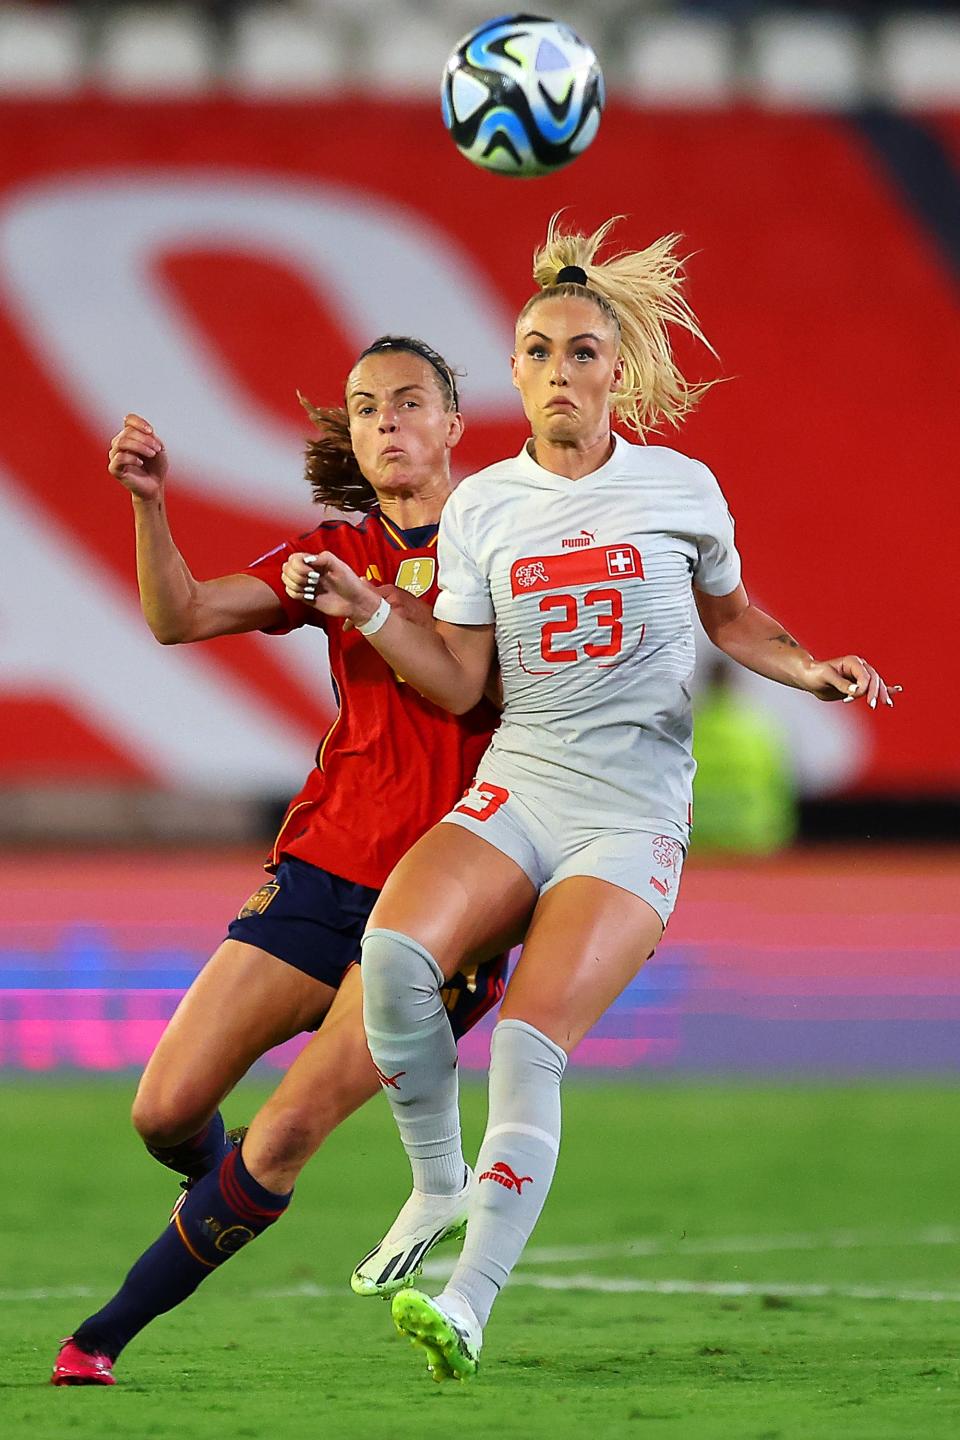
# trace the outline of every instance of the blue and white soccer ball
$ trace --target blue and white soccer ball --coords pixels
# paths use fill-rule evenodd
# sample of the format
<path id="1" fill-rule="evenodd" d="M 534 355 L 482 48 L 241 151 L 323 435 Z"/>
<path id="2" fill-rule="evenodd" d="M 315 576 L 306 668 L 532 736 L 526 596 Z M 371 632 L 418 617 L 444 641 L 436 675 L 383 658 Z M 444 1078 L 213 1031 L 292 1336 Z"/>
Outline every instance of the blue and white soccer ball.
<path id="1" fill-rule="evenodd" d="M 603 76 L 594 51 L 566 24 L 520 13 L 491 20 L 460 41 L 447 61 L 442 84 L 442 111 L 444 123 L 461 153 L 479 167 L 508 176 L 529 177 L 547 174 L 569 163 L 586 150 L 597 134 L 604 102 Z"/>

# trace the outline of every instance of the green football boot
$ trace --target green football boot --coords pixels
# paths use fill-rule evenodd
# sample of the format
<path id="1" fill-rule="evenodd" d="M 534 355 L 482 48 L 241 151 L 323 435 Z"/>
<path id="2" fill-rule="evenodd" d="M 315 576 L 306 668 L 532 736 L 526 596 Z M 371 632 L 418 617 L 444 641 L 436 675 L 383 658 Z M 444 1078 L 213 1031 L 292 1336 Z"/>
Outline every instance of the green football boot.
<path id="1" fill-rule="evenodd" d="M 428 1371 L 437 1383 L 447 1379 L 464 1380 L 475 1376 L 478 1370 L 483 1334 L 474 1316 L 453 1309 L 418 1291 L 406 1289 L 396 1294 L 392 1302 L 391 1311 L 397 1331 L 426 1352 Z"/>

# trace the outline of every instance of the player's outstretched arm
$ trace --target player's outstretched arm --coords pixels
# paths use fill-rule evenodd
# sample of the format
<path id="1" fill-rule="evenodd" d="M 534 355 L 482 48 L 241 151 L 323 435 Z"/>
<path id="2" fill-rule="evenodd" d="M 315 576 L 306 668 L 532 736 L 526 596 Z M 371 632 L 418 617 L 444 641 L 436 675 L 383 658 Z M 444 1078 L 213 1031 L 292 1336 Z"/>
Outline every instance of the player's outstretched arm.
<path id="1" fill-rule="evenodd" d="M 739 586 L 727 596 L 712 596 L 698 589 L 694 591 L 700 619 L 709 638 L 722 651 L 747 668 L 774 681 L 806 691 L 825 701 L 865 699 L 872 710 L 879 703 L 893 707 L 892 696 L 900 691 L 901 686 L 887 686 L 873 666 L 857 655 L 847 655 L 819 662 L 807 651 L 774 619 L 750 603 L 743 585 Z"/>
<path id="2" fill-rule="evenodd" d="M 313 555 L 297 553 L 287 558 L 282 571 L 287 594 L 327 614 L 346 620 L 362 633 L 371 626 L 365 637 L 395 671 L 424 696 L 451 713 L 463 714 L 480 701 L 488 681 L 494 649 L 493 626 L 461 626 L 440 622 L 428 628 L 405 613 L 405 607 L 391 605 L 382 592 L 358 575 L 338 557 L 328 553 Z M 373 630 L 376 615 L 384 621 Z"/>
<path id="3" fill-rule="evenodd" d="M 166 448 L 147 420 L 133 413 L 125 415 L 123 428 L 111 441 L 107 469 L 131 494 L 134 509 L 138 582 L 143 612 L 154 636 L 163 644 L 181 643 L 254 630 L 281 623 L 284 617 L 282 606 L 268 584 L 251 575 L 235 574 L 208 581 L 196 581 L 174 542 L 167 518 L 165 492 L 168 463 Z"/>

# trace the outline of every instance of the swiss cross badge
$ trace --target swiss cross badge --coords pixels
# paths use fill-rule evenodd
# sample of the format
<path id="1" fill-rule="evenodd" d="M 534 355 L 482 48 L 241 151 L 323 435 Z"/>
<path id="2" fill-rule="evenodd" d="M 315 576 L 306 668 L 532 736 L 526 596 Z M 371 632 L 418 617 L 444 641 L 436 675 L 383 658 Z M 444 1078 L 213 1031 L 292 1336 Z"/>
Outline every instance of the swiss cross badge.
<path id="1" fill-rule="evenodd" d="M 606 562 L 609 575 L 613 578 L 623 578 L 637 574 L 635 556 L 631 547 L 609 547 L 606 552 Z"/>

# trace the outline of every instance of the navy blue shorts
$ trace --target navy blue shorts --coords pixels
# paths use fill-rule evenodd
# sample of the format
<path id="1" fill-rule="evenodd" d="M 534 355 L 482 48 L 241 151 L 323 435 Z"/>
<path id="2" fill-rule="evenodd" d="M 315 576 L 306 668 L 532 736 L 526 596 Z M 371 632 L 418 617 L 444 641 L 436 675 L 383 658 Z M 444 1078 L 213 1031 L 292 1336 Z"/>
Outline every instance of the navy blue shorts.
<path id="1" fill-rule="evenodd" d="M 284 856 L 274 876 L 252 895 L 228 927 L 229 937 L 261 949 L 331 987 L 338 988 L 349 968 L 360 961 L 360 942 L 370 914 L 381 892 L 374 888 L 350 882 L 295 857 Z M 507 976 L 507 956 L 499 956 L 471 970 L 455 975 L 442 992 L 454 1034 L 459 1039 L 502 998 Z"/>

